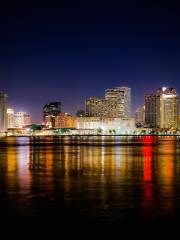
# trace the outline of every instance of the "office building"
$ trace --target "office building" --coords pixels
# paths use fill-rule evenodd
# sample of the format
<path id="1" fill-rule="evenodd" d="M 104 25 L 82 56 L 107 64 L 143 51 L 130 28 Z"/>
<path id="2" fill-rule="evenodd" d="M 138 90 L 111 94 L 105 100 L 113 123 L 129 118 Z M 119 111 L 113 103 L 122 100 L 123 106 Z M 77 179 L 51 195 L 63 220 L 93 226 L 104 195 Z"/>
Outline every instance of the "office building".
<path id="1" fill-rule="evenodd" d="M 178 118 L 178 128 L 180 131 L 180 115 Z"/>
<path id="2" fill-rule="evenodd" d="M 117 113 L 117 117 L 128 118 L 132 117 L 131 116 L 131 89 L 127 87 L 115 87 L 117 88 L 110 89 L 106 89 L 105 94 L 105 99 L 108 100 L 112 100 L 117 101 L 117 108 L 116 106 Z"/>
<path id="3" fill-rule="evenodd" d="M 49 127 L 50 125 L 52 128 L 55 127 L 55 117 L 59 114 L 61 113 L 61 102 L 51 102 L 47 104 L 43 107 L 43 117 L 45 125 Z"/>
<path id="4" fill-rule="evenodd" d="M 176 90 L 173 88 L 164 88 L 160 91 L 162 91 L 160 99 L 160 127 L 163 128 L 170 128 L 177 129 L 178 127 L 178 117 L 179 113 L 178 108 L 178 103 L 179 99 Z"/>
<path id="5" fill-rule="evenodd" d="M 55 118 L 55 128 L 75 128 L 75 118 L 71 115 L 67 113 L 62 113 L 58 114 Z"/>
<path id="6" fill-rule="evenodd" d="M 151 94 L 145 95 L 145 123 L 146 127 L 155 128 L 160 128 L 160 94 L 156 92 Z"/>
<path id="7" fill-rule="evenodd" d="M 162 87 L 164 88 L 159 88 L 156 92 L 145 96 L 145 123 L 147 127 L 166 129 L 170 129 L 171 128 L 175 129 L 178 128 L 178 103 L 179 99 L 176 90 L 173 88 L 168 88 Z"/>
<path id="8" fill-rule="evenodd" d="M 31 124 L 30 115 L 28 113 L 24 112 L 16 112 L 14 116 L 15 129 L 16 128 L 22 128 L 27 126 Z"/>
<path id="9" fill-rule="evenodd" d="M 9 129 L 10 128 L 14 128 L 15 126 L 15 110 L 10 108 L 8 108 L 7 111 L 7 128 Z"/>
<path id="10" fill-rule="evenodd" d="M 145 106 L 141 107 L 138 107 L 135 113 L 135 122 L 137 127 L 143 127 L 145 123 Z"/>
<path id="11" fill-rule="evenodd" d="M 86 112 L 86 116 L 89 117 L 108 117 L 106 118 L 113 117 L 117 117 L 117 101 L 113 99 L 108 99 L 94 98 L 90 98 L 86 100 L 85 104 Z"/>
<path id="12" fill-rule="evenodd" d="M 8 96 L 2 92 L 0 92 L 0 133 L 5 133 L 7 130 L 7 106 Z"/>

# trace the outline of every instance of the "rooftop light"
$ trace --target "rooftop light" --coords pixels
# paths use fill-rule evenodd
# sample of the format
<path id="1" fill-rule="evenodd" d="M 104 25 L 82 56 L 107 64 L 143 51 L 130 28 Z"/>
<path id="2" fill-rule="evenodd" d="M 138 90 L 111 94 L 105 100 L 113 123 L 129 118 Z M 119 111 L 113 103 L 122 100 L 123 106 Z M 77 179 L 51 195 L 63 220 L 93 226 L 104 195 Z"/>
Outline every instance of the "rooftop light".
<path id="1" fill-rule="evenodd" d="M 162 89 L 164 92 L 167 88 L 168 87 L 163 87 Z"/>

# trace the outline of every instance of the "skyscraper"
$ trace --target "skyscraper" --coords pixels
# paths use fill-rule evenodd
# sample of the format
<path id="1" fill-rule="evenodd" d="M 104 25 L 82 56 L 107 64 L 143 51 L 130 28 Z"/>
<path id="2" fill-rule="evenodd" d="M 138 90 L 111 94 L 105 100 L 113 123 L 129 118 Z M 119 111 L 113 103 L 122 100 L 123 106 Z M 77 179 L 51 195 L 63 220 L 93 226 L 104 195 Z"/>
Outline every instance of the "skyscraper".
<path id="1" fill-rule="evenodd" d="M 59 114 L 61 113 L 61 102 L 51 102 L 47 104 L 43 107 L 43 117 L 45 125 L 46 125 L 51 128 L 55 127 L 55 117 Z"/>
<path id="2" fill-rule="evenodd" d="M 118 117 L 117 108 L 117 101 L 113 99 L 109 99 L 95 98 L 88 98 L 90 99 L 86 99 L 85 105 L 86 111 L 86 116 L 89 117 L 105 117 L 109 118 L 114 117 Z"/>
<path id="3" fill-rule="evenodd" d="M 161 89 L 160 106 L 160 127 L 163 128 L 171 128 L 175 129 L 178 128 L 178 103 L 179 99 L 176 90 L 173 88 L 163 88 Z"/>
<path id="4" fill-rule="evenodd" d="M 3 133 L 7 131 L 7 104 L 8 96 L 2 92 L 0 92 L 0 133 Z"/>
<path id="5" fill-rule="evenodd" d="M 154 128 L 160 128 L 160 95 L 156 92 L 151 94 L 145 95 L 145 123 L 147 127 Z"/>
<path id="6" fill-rule="evenodd" d="M 164 88 L 159 88 L 156 92 L 145 96 L 145 122 L 148 127 L 157 128 L 174 128 L 174 129 L 178 128 L 178 96 L 176 90 L 173 88 L 168 88 L 162 87 Z"/>
<path id="7" fill-rule="evenodd" d="M 131 89 L 127 87 L 115 87 L 117 88 L 110 89 L 106 89 L 105 94 L 105 98 L 108 100 L 116 100 L 117 102 L 117 109 L 118 117 L 124 118 L 128 118 L 131 117 Z"/>
<path id="8" fill-rule="evenodd" d="M 7 128 L 14 128 L 15 126 L 15 113 L 14 109 L 8 108 L 7 111 Z"/>
<path id="9" fill-rule="evenodd" d="M 141 107 L 138 107 L 135 114 L 135 122 L 137 127 L 141 127 L 144 126 L 145 122 L 145 106 Z"/>
<path id="10" fill-rule="evenodd" d="M 15 128 L 22 128 L 26 126 L 31 124 L 30 117 L 30 115 L 28 113 L 24 112 L 16 112 L 14 116 L 15 122 Z"/>

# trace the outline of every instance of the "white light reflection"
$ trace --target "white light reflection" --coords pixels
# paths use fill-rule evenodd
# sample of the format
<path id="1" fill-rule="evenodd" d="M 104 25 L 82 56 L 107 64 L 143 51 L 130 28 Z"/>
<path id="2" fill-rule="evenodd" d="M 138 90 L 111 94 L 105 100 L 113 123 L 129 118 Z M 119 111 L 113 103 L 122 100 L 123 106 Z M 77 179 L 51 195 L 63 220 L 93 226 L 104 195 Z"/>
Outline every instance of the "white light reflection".
<path id="1" fill-rule="evenodd" d="M 17 139 L 18 143 L 18 156 L 17 160 L 18 164 L 18 174 L 20 190 L 20 193 L 25 194 L 26 194 L 29 192 L 30 186 L 31 178 L 29 170 L 30 157 L 30 153 L 29 138 L 26 138 L 22 137 L 24 138 L 19 138 Z"/>

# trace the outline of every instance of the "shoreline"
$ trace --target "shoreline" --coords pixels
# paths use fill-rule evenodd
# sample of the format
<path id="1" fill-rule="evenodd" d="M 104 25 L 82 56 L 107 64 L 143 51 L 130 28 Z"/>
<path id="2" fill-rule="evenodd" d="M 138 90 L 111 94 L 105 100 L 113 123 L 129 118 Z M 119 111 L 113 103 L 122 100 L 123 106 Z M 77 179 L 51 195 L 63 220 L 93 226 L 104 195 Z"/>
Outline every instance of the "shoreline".
<path id="1" fill-rule="evenodd" d="M 180 134 L 158 134 L 160 135 L 156 134 L 157 135 L 153 134 L 138 134 L 140 135 L 126 134 L 110 135 L 109 134 L 97 135 L 92 134 L 91 136 L 91 134 L 85 135 L 72 135 L 66 134 L 68 135 L 63 134 L 65 135 L 16 135 L 4 136 L 0 136 L 0 138 L 4 138 L 19 137 L 156 137 L 173 136 L 180 137 Z"/>

